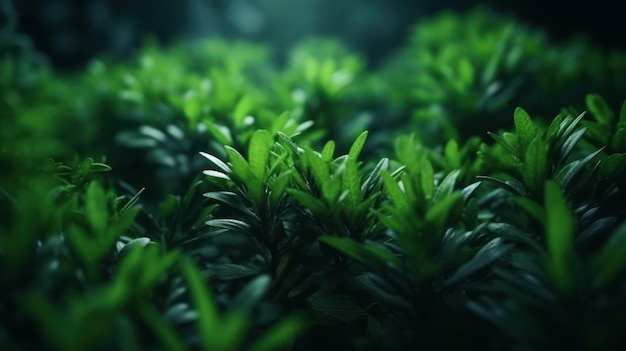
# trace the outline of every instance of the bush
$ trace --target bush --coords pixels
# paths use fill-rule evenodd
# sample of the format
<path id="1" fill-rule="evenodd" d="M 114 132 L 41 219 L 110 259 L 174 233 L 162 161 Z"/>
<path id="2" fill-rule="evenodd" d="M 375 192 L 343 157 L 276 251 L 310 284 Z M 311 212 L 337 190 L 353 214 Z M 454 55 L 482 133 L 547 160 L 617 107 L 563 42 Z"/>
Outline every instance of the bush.
<path id="1" fill-rule="evenodd" d="M 563 346 L 578 350 L 621 350 L 626 344 L 621 334 L 626 318 L 626 214 L 621 204 L 626 184 L 626 92 L 622 81 L 624 52 L 603 53 L 586 42 L 550 43 L 544 32 L 481 8 L 465 13 L 444 13 L 416 26 L 412 40 L 379 70 L 371 70 L 360 56 L 350 52 L 331 39 L 312 38 L 295 47 L 285 65 L 278 65 L 264 46 L 215 38 L 165 47 L 148 38 L 134 59 L 118 63 L 101 55 L 82 71 L 71 74 L 54 71 L 9 24 L 2 29 L 0 77 L 2 88 L 0 131 L 0 343 L 5 350 L 308 350 L 312 349 L 401 350 L 414 346 L 444 349 L 547 350 Z"/>

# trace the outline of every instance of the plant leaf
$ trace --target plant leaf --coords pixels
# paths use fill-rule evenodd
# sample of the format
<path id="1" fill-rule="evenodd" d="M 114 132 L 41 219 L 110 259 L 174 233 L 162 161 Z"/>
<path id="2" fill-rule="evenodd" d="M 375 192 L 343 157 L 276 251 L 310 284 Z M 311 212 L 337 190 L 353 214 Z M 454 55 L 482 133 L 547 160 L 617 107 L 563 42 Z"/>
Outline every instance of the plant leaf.
<path id="1" fill-rule="evenodd" d="M 530 142 L 526 151 L 522 173 L 523 182 L 527 189 L 531 190 L 536 196 L 541 196 L 544 184 L 547 174 L 547 167 L 548 163 L 547 154 L 547 147 L 541 138 L 537 137 Z"/>
<path id="2" fill-rule="evenodd" d="M 255 131 L 250 140 L 248 154 L 250 169 L 259 181 L 263 181 L 265 180 L 270 154 L 270 149 L 273 144 L 273 140 L 271 134 L 266 130 L 263 129 Z"/>
<path id="3" fill-rule="evenodd" d="M 271 351 L 288 350 L 290 344 L 307 330 L 308 323 L 306 319 L 298 315 L 289 315 L 274 325 L 252 344 L 249 351 Z"/>
<path id="4" fill-rule="evenodd" d="M 546 182 L 545 189 L 546 229 L 546 242 L 548 253 L 548 269 L 556 286 L 562 294 L 569 295 L 574 287 L 574 272 L 572 268 L 572 259 L 575 254 L 574 247 L 575 221 L 572 213 L 566 203 L 558 184 L 551 180 Z"/>
<path id="5" fill-rule="evenodd" d="M 605 100 L 600 95 L 596 94 L 588 94 L 585 98 L 586 105 L 595 119 L 599 122 L 604 125 L 611 125 L 614 117 L 613 111 L 609 107 Z"/>
<path id="6" fill-rule="evenodd" d="M 350 159 L 356 160 L 361 152 L 365 144 L 368 135 L 368 131 L 364 131 L 359 135 L 351 146 L 349 150 L 348 157 Z"/>
<path id="7" fill-rule="evenodd" d="M 218 350 L 223 345 L 220 345 L 222 324 L 217 303 L 212 292 L 206 284 L 194 263 L 188 258 L 180 260 L 180 267 L 184 278 L 187 284 L 193 305 L 198 312 L 197 327 L 204 350 Z"/>
<path id="8" fill-rule="evenodd" d="M 521 152 L 525 152 L 527 147 L 530 143 L 536 136 L 536 132 L 535 127 L 528 113 L 524 109 L 517 107 L 514 112 L 514 122 L 515 126 L 519 139 L 521 147 Z"/>

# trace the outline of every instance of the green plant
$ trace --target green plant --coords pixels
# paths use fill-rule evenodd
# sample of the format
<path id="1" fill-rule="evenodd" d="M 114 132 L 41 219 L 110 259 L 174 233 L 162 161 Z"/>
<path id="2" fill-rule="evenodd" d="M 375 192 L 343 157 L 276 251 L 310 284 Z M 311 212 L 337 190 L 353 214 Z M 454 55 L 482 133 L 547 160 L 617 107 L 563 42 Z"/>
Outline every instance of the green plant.
<path id="1" fill-rule="evenodd" d="M 266 351 L 323 349 L 402 350 L 413 347 L 440 349 L 546 350 L 561 346 L 581 350 L 621 350 L 625 346 L 621 332 L 626 316 L 626 212 L 623 207 L 626 163 L 624 133 L 626 110 L 622 77 L 623 52 L 601 53 L 588 42 L 573 41 L 561 46 L 547 41 L 544 33 L 483 9 L 462 13 L 444 13 L 417 25 L 411 41 L 379 70 L 372 70 L 362 58 L 334 40 L 318 38 L 300 42 L 283 63 L 276 62 L 264 45 L 214 38 L 166 46 L 147 38 L 134 57 L 119 63 L 102 54 L 85 69 L 71 74 L 55 71 L 17 32 L 5 5 L 0 36 L 0 264 L 0 346 L 3 350 L 140 350 Z"/>

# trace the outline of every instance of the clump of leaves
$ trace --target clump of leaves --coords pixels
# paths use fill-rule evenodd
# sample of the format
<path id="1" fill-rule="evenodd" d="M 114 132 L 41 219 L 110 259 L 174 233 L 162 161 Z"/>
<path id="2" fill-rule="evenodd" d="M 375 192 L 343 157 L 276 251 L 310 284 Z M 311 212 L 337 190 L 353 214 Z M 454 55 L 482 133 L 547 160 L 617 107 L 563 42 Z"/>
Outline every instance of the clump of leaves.
<path id="1" fill-rule="evenodd" d="M 429 145 L 436 145 L 449 138 L 465 138 L 486 133 L 483 122 L 495 129 L 510 127 L 509 111 L 520 105 L 547 120 L 550 113 L 564 106 L 579 103 L 586 92 L 595 91 L 609 98 L 612 103 L 620 102 L 625 90 L 613 83 L 613 75 L 622 75 L 624 67 L 612 63 L 619 54 L 607 54 L 580 38 L 558 43 L 552 41 L 543 29 L 531 26 L 514 16 L 500 13 L 496 14 L 488 8 L 478 6 L 464 12 L 445 11 L 415 26 L 409 43 L 381 71 L 384 77 L 382 90 L 405 115 L 411 115 L 411 125 Z"/>
<path id="2" fill-rule="evenodd" d="M 446 13 L 417 25 L 411 42 L 381 71 L 371 72 L 362 58 L 332 40 L 302 41 L 282 67 L 275 63 L 264 46 L 216 38 L 166 47 L 147 40 L 132 60 L 116 63 L 102 56 L 76 75 L 62 75 L 43 65 L 9 19 L 0 29 L 0 84 L 4 93 L 0 107 L 0 187 L 0 314 L 0 349 L 125 350 L 210 350 L 405 349 L 417 344 L 442 348 L 547 349 L 565 345 L 580 349 L 621 349 L 626 295 L 625 211 L 621 205 L 625 187 L 624 129 L 626 104 L 612 110 L 616 94 L 623 103 L 620 52 L 605 56 L 583 41 L 554 46 L 540 31 L 487 11 L 478 10 L 463 14 Z M 562 104 L 566 107 L 552 120 L 545 118 Z M 582 90 L 592 91 L 573 105 Z"/>
<path id="3" fill-rule="evenodd" d="M 590 143 L 582 144 L 587 128 L 582 122 L 585 112 L 575 116 L 558 115 L 547 128 L 537 128 L 525 110 L 517 109 L 515 113 L 515 131 L 493 136 L 501 148 L 497 153 L 500 160 L 508 157 L 509 162 L 500 168 L 500 172 L 482 179 L 498 184 L 497 196 L 506 198 L 505 202 L 513 203 L 512 211 L 497 211 L 487 227 L 491 232 L 520 248 L 513 251 L 507 264 L 496 269 L 494 278 L 487 286 L 483 295 L 468 304 L 473 311 L 495 325 L 508 339 L 508 343 L 543 350 L 559 345 L 570 345 L 584 350 L 600 347 L 613 350 L 621 349 L 624 345 L 616 326 L 624 321 L 623 308 L 626 265 L 618 256 L 623 255 L 623 234 L 624 212 L 617 204 L 624 197 L 621 177 L 617 171 L 626 165 L 617 154 L 607 153 L 607 145 L 589 150 Z M 587 101 L 598 115 L 598 105 L 606 107 L 596 95 L 589 95 Z M 615 125 L 608 126 L 610 120 L 601 118 L 607 129 L 616 130 Z"/>

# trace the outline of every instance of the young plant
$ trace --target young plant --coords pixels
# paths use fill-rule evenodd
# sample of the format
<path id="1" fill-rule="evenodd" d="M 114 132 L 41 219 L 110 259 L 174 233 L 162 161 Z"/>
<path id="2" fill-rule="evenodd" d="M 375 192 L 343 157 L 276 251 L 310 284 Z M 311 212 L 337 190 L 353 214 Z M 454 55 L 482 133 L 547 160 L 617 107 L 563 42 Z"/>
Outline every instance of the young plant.
<path id="1" fill-rule="evenodd" d="M 447 173 L 436 173 L 426 151 L 418 146 L 414 139 L 407 136 L 397 140 L 397 156 L 403 166 L 396 172 L 382 171 L 380 175 L 385 187 L 387 198 L 380 208 L 371 210 L 378 218 L 386 229 L 386 237 L 369 240 L 323 235 L 319 240 L 333 247 L 366 268 L 354 277 L 354 283 L 382 307 L 373 309 L 369 318 L 388 321 L 386 326 L 369 335 L 372 340 L 381 340 L 386 347 L 399 348 L 418 339 L 429 344 L 444 333 L 443 321 L 453 315 L 462 320 L 468 316 L 465 310 L 447 300 L 451 296 L 464 301 L 466 292 L 464 287 L 481 278 L 480 273 L 510 249 L 510 245 L 504 245 L 500 239 L 491 239 L 487 236 L 483 225 L 477 225 L 477 205 L 472 196 L 480 183 L 473 183 L 463 188 L 457 188 L 458 170 Z M 401 321 L 401 326 L 389 322 L 390 318 Z M 418 332 L 410 336 L 409 331 Z"/>

